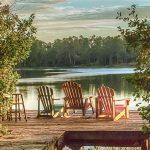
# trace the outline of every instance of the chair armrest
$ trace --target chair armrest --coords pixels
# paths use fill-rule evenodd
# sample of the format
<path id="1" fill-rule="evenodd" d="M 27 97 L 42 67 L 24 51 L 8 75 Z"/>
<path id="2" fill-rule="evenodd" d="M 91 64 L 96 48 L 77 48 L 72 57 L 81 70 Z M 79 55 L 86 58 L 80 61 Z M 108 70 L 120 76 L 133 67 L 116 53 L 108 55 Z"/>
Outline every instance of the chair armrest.
<path id="1" fill-rule="evenodd" d="M 83 99 L 87 99 L 91 98 L 91 96 L 84 96 Z"/>
<path id="2" fill-rule="evenodd" d="M 117 101 L 125 101 L 125 105 L 129 105 L 129 103 L 131 99 L 129 98 L 124 98 L 126 99 L 114 100 Z"/>
<path id="3" fill-rule="evenodd" d="M 66 103 L 68 100 L 65 96 L 64 98 L 62 98 Z"/>
<path id="4" fill-rule="evenodd" d="M 89 99 L 96 98 L 96 96 L 87 96 L 83 97 L 83 99 Z"/>
<path id="5" fill-rule="evenodd" d="M 52 99 L 55 100 L 61 100 L 59 99 Z"/>
<path id="6" fill-rule="evenodd" d="M 128 98 L 123 99 L 115 100 L 116 101 L 130 101 L 132 99 Z"/>

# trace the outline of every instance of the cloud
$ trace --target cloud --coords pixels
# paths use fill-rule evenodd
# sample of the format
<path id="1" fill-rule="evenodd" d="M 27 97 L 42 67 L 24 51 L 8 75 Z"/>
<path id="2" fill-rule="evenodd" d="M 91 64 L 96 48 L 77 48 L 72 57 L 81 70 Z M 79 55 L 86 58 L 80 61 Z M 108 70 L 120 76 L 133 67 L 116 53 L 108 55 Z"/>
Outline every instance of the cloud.
<path id="1" fill-rule="evenodd" d="M 94 34 L 103 36 L 106 35 L 114 35 L 118 34 L 117 27 L 121 24 L 115 19 L 116 17 L 117 11 L 125 12 L 125 8 L 129 7 L 131 4 L 136 3 L 138 6 L 138 11 L 141 17 L 146 16 L 150 17 L 149 10 L 150 12 L 150 7 L 144 7 L 146 6 L 150 6 L 150 0 L 121 0 L 115 1 L 117 0 L 17 0 L 14 8 L 14 13 L 16 13 L 22 18 L 30 17 L 28 16 L 32 13 L 36 14 L 35 15 L 35 19 L 34 23 L 37 28 L 38 32 L 37 34 L 38 38 L 45 41 L 49 41 L 53 40 L 57 38 L 62 38 L 68 36 L 74 35 L 78 36 L 82 34 L 86 36 Z M 4 2 L 11 2 L 15 0 L 0 0 Z"/>
<path id="2" fill-rule="evenodd" d="M 75 35 L 76 36 L 84 35 L 85 36 L 92 36 L 93 34 L 98 35 L 104 36 L 113 35 L 117 35 L 119 34 L 116 27 L 122 24 L 121 23 L 121 22 L 114 19 L 105 19 L 101 20 L 81 20 L 59 21 L 54 21 L 48 22 L 50 21 L 40 22 L 38 24 L 38 38 L 47 42 L 52 41 L 53 41 L 58 38 L 62 38 Z"/>

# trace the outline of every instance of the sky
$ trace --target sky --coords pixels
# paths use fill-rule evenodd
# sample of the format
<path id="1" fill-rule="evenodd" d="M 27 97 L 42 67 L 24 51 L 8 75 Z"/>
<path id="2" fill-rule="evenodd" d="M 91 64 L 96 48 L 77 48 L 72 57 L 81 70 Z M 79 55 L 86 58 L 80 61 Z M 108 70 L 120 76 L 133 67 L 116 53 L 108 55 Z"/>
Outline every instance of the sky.
<path id="1" fill-rule="evenodd" d="M 33 12 L 35 15 L 34 25 L 37 27 L 37 38 L 43 41 L 47 42 L 51 42 L 58 38 L 61 39 L 65 37 L 74 36 L 72 35 L 78 36 L 82 35 L 88 37 L 94 34 L 98 36 L 114 36 L 119 34 L 117 27 L 120 26 L 124 27 L 125 25 L 121 22 L 115 19 L 118 11 L 126 12 L 127 8 L 131 6 L 132 4 L 136 4 L 138 8 L 138 14 L 142 17 L 150 17 L 150 0 L 16 0 L 15 4 L 13 4 L 14 0 L 0 0 L 1 2 L 6 3 L 13 3 L 12 8 L 13 12 L 17 14 L 22 18 L 28 18 Z"/>

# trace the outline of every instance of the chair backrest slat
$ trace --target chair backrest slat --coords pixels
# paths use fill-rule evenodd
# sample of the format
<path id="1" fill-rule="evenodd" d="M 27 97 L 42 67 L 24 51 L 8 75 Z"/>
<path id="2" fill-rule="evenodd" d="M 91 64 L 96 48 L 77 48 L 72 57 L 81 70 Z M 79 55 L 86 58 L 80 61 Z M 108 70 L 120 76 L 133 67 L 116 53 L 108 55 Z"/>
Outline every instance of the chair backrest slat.
<path id="1" fill-rule="evenodd" d="M 110 115 L 113 113 L 113 106 L 114 94 L 115 94 L 113 89 L 103 85 L 97 89 L 98 97 L 101 102 L 103 110 L 104 110 L 104 112 Z"/>
<path id="2" fill-rule="evenodd" d="M 46 86 L 40 86 L 38 89 L 38 97 L 42 104 L 44 109 L 47 113 L 52 113 L 53 109 L 53 90 L 50 88 Z"/>
<path id="3" fill-rule="evenodd" d="M 81 87 L 78 83 L 70 81 L 69 82 L 65 82 L 63 85 L 63 90 L 65 94 L 65 100 L 66 98 L 69 105 L 69 107 L 74 108 L 74 109 L 77 108 L 83 108 L 83 102 L 82 91 Z"/>

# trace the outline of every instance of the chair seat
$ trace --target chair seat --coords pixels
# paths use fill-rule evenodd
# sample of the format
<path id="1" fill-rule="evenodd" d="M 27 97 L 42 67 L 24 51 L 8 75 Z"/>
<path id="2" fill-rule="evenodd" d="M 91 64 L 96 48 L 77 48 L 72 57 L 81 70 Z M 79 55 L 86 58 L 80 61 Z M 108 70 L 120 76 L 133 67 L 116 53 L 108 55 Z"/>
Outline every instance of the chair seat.
<path id="1" fill-rule="evenodd" d="M 126 109 L 125 108 L 125 106 L 120 104 L 119 105 L 115 105 L 115 109 L 120 110 Z"/>

